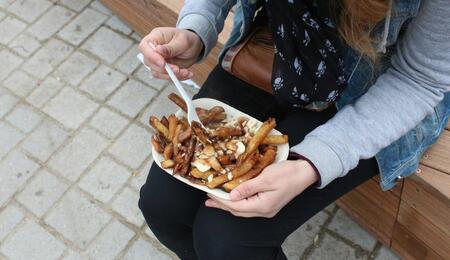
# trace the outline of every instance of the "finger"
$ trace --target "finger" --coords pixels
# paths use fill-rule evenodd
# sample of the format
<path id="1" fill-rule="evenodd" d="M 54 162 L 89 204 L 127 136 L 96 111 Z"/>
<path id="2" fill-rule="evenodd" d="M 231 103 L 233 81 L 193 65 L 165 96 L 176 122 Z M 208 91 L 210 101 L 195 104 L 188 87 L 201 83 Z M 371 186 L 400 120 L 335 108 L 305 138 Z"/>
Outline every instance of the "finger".
<path id="1" fill-rule="evenodd" d="M 156 78 L 167 80 L 170 80 L 170 77 L 166 74 L 161 73 L 153 71 L 152 72 L 152 76 Z"/>
<path id="2" fill-rule="evenodd" d="M 156 51 L 161 54 L 164 58 L 169 59 L 175 57 L 176 57 L 184 52 L 187 48 L 186 43 L 187 45 L 187 40 L 179 37 L 174 37 L 170 42 L 165 44 L 159 45 L 156 47 Z"/>
<path id="3" fill-rule="evenodd" d="M 259 175 L 253 179 L 247 181 L 241 184 L 231 191 L 230 195 L 230 199 L 233 201 L 238 201 L 252 196 L 258 193 L 259 192 L 265 191 L 266 187 L 265 183 L 263 180 L 264 176 L 263 175 Z"/>
<path id="4" fill-rule="evenodd" d="M 214 201 L 214 202 L 218 204 L 222 207 L 229 209 L 229 211 L 231 211 L 243 213 L 250 213 L 255 214 L 260 211 L 259 209 L 263 207 L 262 203 L 264 203 L 259 199 L 257 195 L 249 198 L 237 201 L 235 201 L 225 200 L 217 197 L 210 194 L 207 195 Z"/>
<path id="5" fill-rule="evenodd" d="M 149 43 L 142 40 L 141 45 L 140 43 L 139 48 L 140 52 L 144 55 L 144 61 L 147 66 L 157 66 L 155 67 L 163 68 L 165 64 L 165 61 L 164 57 L 152 49 L 148 44 Z"/>

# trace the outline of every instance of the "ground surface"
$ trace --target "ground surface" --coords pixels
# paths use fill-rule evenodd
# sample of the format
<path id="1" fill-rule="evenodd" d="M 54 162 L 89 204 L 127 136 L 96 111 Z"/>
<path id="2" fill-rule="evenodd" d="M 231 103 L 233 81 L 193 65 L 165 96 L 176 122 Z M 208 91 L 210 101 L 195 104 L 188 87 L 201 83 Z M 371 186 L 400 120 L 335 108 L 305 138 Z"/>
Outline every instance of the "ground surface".
<path id="1" fill-rule="evenodd" d="M 0 259 L 169 259 L 175 257 L 158 242 L 146 226 L 137 206 L 138 192 L 146 177 L 151 161 L 147 120 L 150 113 L 160 115 L 175 110 L 165 97 L 174 88 L 165 81 L 151 79 L 143 67 L 135 59 L 139 37 L 97 1 L 85 0 L 0 0 Z M 289 237 L 283 246 L 289 259 L 397 259 L 391 253 L 335 206 L 331 205 L 313 218 Z"/>

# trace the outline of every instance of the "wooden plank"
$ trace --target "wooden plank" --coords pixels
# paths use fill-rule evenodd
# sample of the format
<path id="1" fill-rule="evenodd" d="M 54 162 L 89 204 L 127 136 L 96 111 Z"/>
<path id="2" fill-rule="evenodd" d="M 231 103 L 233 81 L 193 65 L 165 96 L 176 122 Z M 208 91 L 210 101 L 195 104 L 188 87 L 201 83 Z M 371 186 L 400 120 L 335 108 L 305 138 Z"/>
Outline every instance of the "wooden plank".
<path id="1" fill-rule="evenodd" d="M 450 236 L 437 227 L 435 224 L 430 221 L 419 212 L 413 208 L 408 205 L 404 200 L 400 204 L 400 209 L 398 215 L 397 222 L 403 226 L 407 230 L 417 238 L 419 238 L 425 244 L 445 259 L 450 259 L 450 250 L 448 250 L 450 242 Z"/>
<path id="2" fill-rule="evenodd" d="M 400 198 L 389 192 L 383 192 L 375 181 L 369 180 L 341 198 L 337 202 L 337 204 L 362 226 L 377 237 L 382 243 L 389 247 L 391 242 L 392 233 L 395 222 L 400 201 Z"/>
<path id="3" fill-rule="evenodd" d="M 175 5 L 173 6 L 161 0 L 101 0 L 102 2 L 139 34 L 143 36 L 147 35 L 154 27 L 169 26 L 175 26 L 178 15 L 175 11 L 180 8 L 180 4 Z M 203 63 L 194 65 L 192 69 L 194 73 L 194 81 L 201 85 L 206 79 L 211 71 L 217 63 L 217 57 L 223 45 L 224 44 L 218 43 L 213 49 L 206 60 Z M 230 21 L 227 22 L 227 27 L 221 39 L 223 40 L 228 32 L 231 25 Z M 176 0 L 171 0 L 172 4 L 176 2 Z"/>
<path id="4" fill-rule="evenodd" d="M 440 256 L 432 249 L 429 247 L 422 241 L 418 239 L 405 228 L 405 227 L 398 223 L 396 223 L 393 233 L 392 240 L 392 244 L 391 249 L 396 253 L 403 259 L 408 260 L 418 260 L 416 259 L 424 260 L 445 259 Z"/>
<path id="5" fill-rule="evenodd" d="M 420 182 L 427 187 L 427 191 L 433 194 L 435 197 L 442 198 L 448 202 L 450 199 L 450 176 L 444 173 L 433 169 L 423 165 L 420 165 L 418 172 L 411 177 L 413 179 L 417 182 Z"/>
<path id="6" fill-rule="evenodd" d="M 421 162 L 422 164 L 440 171 L 445 173 L 450 174 L 450 131 L 445 130 L 436 143 L 432 145 L 430 149 L 426 152 Z"/>
<path id="7" fill-rule="evenodd" d="M 436 193 L 432 193 L 433 188 L 423 182 L 416 181 L 417 178 L 407 178 L 405 181 L 402 196 L 402 201 L 403 201 L 418 212 L 425 218 L 432 223 L 448 237 L 450 238 L 450 199 L 439 196 L 435 196 Z M 447 243 L 450 244 L 450 239 Z"/>
<path id="8" fill-rule="evenodd" d="M 388 191 L 386 192 L 392 192 L 392 194 L 399 198 L 401 197 L 401 194 L 403 185 L 403 181 L 398 181 L 394 187 Z M 376 182 L 379 186 L 380 180 L 380 179 L 379 175 L 377 175 L 371 179 Z"/>

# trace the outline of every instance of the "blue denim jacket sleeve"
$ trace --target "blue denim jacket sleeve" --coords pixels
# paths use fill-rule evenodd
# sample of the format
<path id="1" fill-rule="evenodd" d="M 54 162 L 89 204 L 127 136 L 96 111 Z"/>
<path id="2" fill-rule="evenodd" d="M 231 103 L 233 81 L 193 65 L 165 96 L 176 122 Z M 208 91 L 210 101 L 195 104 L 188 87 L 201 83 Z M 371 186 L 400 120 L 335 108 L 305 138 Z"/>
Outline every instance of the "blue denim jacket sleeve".
<path id="1" fill-rule="evenodd" d="M 443 99 L 446 92 L 450 91 L 450 32 L 447 27 L 450 22 L 450 7 L 447 0 L 424 0 L 417 16 L 411 22 L 402 38 L 397 42 L 391 62 L 392 66 L 380 76 L 372 87 L 353 104 L 346 106 L 340 110 L 334 118 L 309 134 L 303 142 L 293 148 L 294 151 L 310 159 L 319 170 L 322 180 L 322 188 L 336 178 L 344 175 L 358 164 L 359 160 L 372 157 L 381 150 L 398 139 L 412 129 L 428 115 L 435 112 L 435 108 Z"/>
<path id="2" fill-rule="evenodd" d="M 186 0 L 182 9 L 180 12 L 177 23 L 177 28 L 184 29 L 188 29 L 194 31 L 201 39 L 204 45 L 204 50 L 200 59 L 201 60 L 207 57 L 207 56 L 216 43 L 219 35 L 224 26 L 224 22 L 232 6 L 236 4 L 236 0 Z"/>

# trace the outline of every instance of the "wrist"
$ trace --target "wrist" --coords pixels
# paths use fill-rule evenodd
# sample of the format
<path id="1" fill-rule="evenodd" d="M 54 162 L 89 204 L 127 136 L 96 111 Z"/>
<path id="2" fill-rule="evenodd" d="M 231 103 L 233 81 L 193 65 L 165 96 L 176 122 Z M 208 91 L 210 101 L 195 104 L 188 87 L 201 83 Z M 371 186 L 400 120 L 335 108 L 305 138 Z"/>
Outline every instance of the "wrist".
<path id="1" fill-rule="evenodd" d="M 293 162 L 296 164 L 296 172 L 299 178 L 301 186 L 306 187 L 308 187 L 318 182 L 319 180 L 319 176 L 315 169 L 308 161 L 299 159 Z"/>

